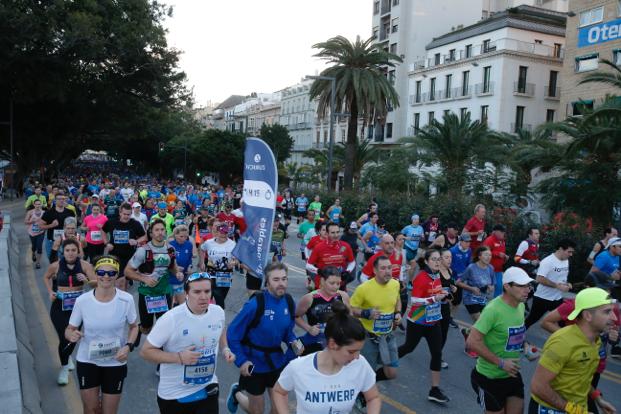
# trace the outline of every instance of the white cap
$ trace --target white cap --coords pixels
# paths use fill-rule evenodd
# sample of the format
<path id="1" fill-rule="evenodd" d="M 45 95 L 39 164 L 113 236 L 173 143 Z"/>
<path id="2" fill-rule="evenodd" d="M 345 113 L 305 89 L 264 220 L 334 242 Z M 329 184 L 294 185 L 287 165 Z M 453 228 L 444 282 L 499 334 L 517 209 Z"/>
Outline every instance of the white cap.
<path id="1" fill-rule="evenodd" d="M 132 208 L 141 207 L 143 206 L 138 202 L 134 202 L 132 205 Z"/>
<path id="2" fill-rule="evenodd" d="M 502 283 L 504 284 L 512 282 L 521 285 L 525 285 L 534 282 L 523 269 L 514 266 L 507 269 L 504 273 L 502 279 Z"/>
<path id="3" fill-rule="evenodd" d="M 616 245 L 621 245 L 621 238 L 617 237 L 614 237 L 610 239 L 606 247 L 606 249 Z"/>

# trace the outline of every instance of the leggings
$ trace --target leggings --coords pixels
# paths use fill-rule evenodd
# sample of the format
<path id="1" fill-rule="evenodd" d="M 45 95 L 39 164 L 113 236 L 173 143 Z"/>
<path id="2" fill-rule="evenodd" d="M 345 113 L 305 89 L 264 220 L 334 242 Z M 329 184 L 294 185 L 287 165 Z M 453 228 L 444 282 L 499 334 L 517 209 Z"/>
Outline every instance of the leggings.
<path id="1" fill-rule="evenodd" d="M 426 339 L 431 356 L 430 369 L 432 371 L 441 371 L 442 351 L 442 336 L 441 327 L 439 323 L 432 325 L 424 325 L 416 324 L 408 320 L 407 325 L 406 339 L 405 343 L 398 348 L 398 355 L 400 359 L 407 354 L 411 353 L 415 349 L 422 337 Z"/>
<path id="2" fill-rule="evenodd" d="M 61 364 L 64 366 L 68 364 L 69 358 L 75 347 L 75 343 L 68 342 L 65 338 L 65 330 L 69 323 L 69 321 L 72 311 L 62 311 L 62 301 L 57 299 L 52 302 L 50 312 L 50 316 L 55 329 L 59 338 L 58 353 Z"/>
<path id="3" fill-rule="evenodd" d="M 553 301 L 547 300 L 534 296 L 533 298 L 531 310 L 525 322 L 526 329 L 527 329 L 541 319 L 542 316 L 546 313 L 554 310 L 562 304 L 563 300 L 561 299 Z"/>
<path id="4" fill-rule="evenodd" d="M 45 237 L 45 233 L 41 233 L 41 234 L 34 236 L 30 236 L 31 245 L 31 249 L 33 253 L 35 253 L 42 254 L 43 246 L 43 242 Z"/>
<path id="5" fill-rule="evenodd" d="M 217 305 L 225 309 L 225 300 L 227 296 L 230 289 L 229 287 L 215 287 L 213 290 L 213 296 L 215 301 Z M 216 279 L 212 279 L 213 282 Z"/>
<path id="6" fill-rule="evenodd" d="M 99 244 L 95 244 L 87 243 L 86 247 L 84 249 L 84 253 L 85 259 L 89 259 L 92 264 L 93 262 L 95 257 L 103 255 L 105 244 L 103 243 Z"/>
<path id="7" fill-rule="evenodd" d="M 441 303 L 441 310 L 442 318 L 440 322 L 441 331 L 442 335 L 442 350 L 447 340 L 448 332 L 451 314 L 450 304 L 446 303 Z"/>

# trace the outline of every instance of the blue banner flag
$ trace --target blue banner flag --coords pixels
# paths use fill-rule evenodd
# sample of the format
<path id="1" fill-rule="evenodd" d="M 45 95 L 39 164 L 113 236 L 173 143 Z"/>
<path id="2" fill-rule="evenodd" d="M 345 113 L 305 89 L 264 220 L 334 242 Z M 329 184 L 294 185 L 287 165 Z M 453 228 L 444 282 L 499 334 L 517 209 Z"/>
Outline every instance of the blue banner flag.
<path id="1" fill-rule="evenodd" d="M 251 269 L 253 275 L 263 279 L 263 270 L 267 263 L 270 253 L 272 229 L 276 206 L 277 182 L 277 168 L 274 156 L 270 148 L 263 140 L 251 136 L 246 142 L 244 157 L 243 214 L 247 227 L 246 231 L 242 234 L 233 251 L 234 256 Z"/>

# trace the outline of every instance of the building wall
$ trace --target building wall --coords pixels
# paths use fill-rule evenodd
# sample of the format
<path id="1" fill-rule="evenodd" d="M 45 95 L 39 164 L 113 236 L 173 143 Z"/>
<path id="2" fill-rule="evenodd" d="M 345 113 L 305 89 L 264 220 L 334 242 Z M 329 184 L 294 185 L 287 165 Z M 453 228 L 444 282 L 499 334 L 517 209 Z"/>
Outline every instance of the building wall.
<path id="1" fill-rule="evenodd" d="M 610 23 L 616 21 L 617 28 L 621 22 L 618 0 L 570 0 L 570 10 L 576 15 L 568 17 L 567 32 L 567 43 L 564 66 L 562 73 L 563 84 L 562 82 L 563 93 L 561 101 L 561 109 L 566 117 L 573 113 L 573 103 L 581 100 L 592 101 L 596 107 L 606 95 L 617 92 L 610 85 L 594 83 L 579 86 L 578 82 L 589 72 L 576 73 L 576 58 L 593 54 L 597 54 L 599 59 L 613 60 L 617 58 L 620 64 L 621 60 L 614 51 L 621 48 L 621 35 L 615 35 L 617 39 L 585 46 L 579 45 L 579 34 L 580 30 L 587 31 L 606 24 L 609 28 L 614 25 Z M 603 6 L 604 10 L 601 22 L 579 28 L 581 13 Z M 607 70 L 603 65 L 599 64 L 596 70 Z M 620 32 L 621 28 L 613 30 L 615 34 Z"/>

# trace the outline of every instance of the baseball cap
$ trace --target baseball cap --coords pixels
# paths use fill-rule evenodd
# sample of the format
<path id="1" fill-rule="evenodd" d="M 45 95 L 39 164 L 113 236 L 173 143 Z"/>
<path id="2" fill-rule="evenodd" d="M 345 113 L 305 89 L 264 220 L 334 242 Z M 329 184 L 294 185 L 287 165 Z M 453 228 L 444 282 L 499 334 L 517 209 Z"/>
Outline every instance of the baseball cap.
<path id="1" fill-rule="evenodd" d="M 141 207 L 142 207 L 140 203 L 139 202 L 135 202 L 132 204 L 132 208 Z"/>
<path id="2" fill-rule="evenodd" d="M 595 308 L 604 305 L 616 303 L 615 299 L 611 299 L 609 293 L 601 288 L 594 287 L 592 288 L 587 288 L 581 291 L 576 295 L 575 302 L 575 310 L 568 315 L 568 320 L 575 320 L 578 315 L 584 310 Z"/>
<path id="3" fill-rule="evenodd" d="M 167 207 L 167 206 L 166 202 L 162 202 L 164 201 L 157 203 L 157 208 L 160 209 L 166 209 Z"/>
<path id="4" fill-rule="evenodd" d="M 230 233 L 229 232 L 229 226 L 225 224 L 222 224 L 217 227 L 218 232 L 226 234 Z"/>
<path id="5" fill-rule="evenodd" d="M 352 221 L 349 226 L 350 229 L 358 229 L 358 226 L 356 221 Z"/>
<path id="6" fill-rule="evenodd" d="M 502 283 L 504 284 L 513 282 L 519 285 L 526 285 L 534 281 L 528 275 L 523 269 L 514 266 L 507 269 L 503 274 L 502 279 Z"/>
<path id="7" fill-rule="evenodd" d="M 609 240 L 607 245 L 606 248 L 607 249 L 613 246 L 620 245 L 621 245 L 621 238 L 619 237 L 614 237 Z"/>
<path id="8" fill-rule="evenodd" d="M 471 241 L 471 237 L 470 234 L 466 233 L 462 233 L 459 237 L 459 241 L 469 242 Z"/>
<path id="9" fill-rule="evenodd" d="M 593 271 L 588 273 L 585 278 L 585 282 L 588 286 L 593 287 L 597 287 L 603 289 L 611 289 L 615 286 L 609 275 L 603 272 L 598 270 L 599 271 Z"/>
<path id="10" fill-rule="evenodd" d="M 98 198 L 100 197 L 96 194 L 94 194 L 90 197 L 94 198 Z"/>
<path id="11" fill-rule="evenodd" d="M 416 219 L 420 219 L 420 216 L 417 214 L 412 214 L 411 219 L 412 220 Z"/>
<path id="12" fill-rule="evenodd" d="M 275 214 L 274 219 L 274 221 L 281 221 L 282 218 L 280 214 Z"/>

